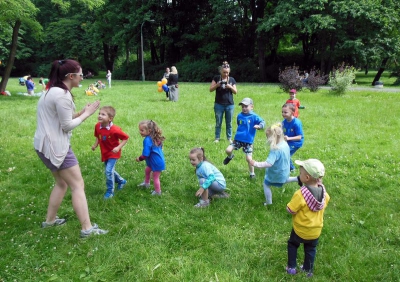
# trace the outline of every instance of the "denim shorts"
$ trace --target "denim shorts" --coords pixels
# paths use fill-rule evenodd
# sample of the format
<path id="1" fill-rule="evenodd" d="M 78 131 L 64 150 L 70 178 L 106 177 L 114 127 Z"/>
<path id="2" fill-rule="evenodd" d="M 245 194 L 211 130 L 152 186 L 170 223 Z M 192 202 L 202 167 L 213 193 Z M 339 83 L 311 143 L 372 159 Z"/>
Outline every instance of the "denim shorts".
<path id="1" fill-rule="evenodd" d="M 234 147 L 234 150 L 239 150 L 241 147 L 243 151 L 246 155 L 251 155 L 253 151 L 253 147 L 252 144 L 238 141 L 234 140 L 232 144 L 230 145 Z"/>
<path id="2" fill-rule="evenodd" d="M 44 154 L 36 150 L 36 152 L 39 157 L 47 168 L 53 172 L 72 167 L 78 164 L 78 161 L 71 148 L 72 147 L 70 147 L 64 160 L 64 161 L 59 168 L 58 168 L 52 164 L 50 160 L 44 156 Z"/>

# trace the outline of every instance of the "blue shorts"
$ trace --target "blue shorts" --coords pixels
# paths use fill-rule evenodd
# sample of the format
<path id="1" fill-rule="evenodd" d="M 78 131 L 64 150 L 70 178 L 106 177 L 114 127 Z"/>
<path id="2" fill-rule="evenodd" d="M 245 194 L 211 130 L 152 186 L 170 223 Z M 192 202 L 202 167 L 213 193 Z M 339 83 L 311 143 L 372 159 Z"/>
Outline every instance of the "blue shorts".
<path id="1" fill-rule="evenodd" d="M 71 148 L 70 147 L 64 160 L 64 161 L 59 168 L 58 168 L 52 164 L 50 160 L 44 156 L 44 154 L 36 150 L 36 152 L 39 157 L 47 168 L 53 172 L 72 167 L 78 164 L 78 161 Z"/>
<path id="2" fill-rule="evenodd" d="M 253 149 L 253 148 L 252 144 L 239 141 L 234 140 L 230 145 L 234 147 L 234 150 L 239 150 L 241 147 L 243 151 L 246 155 L 252 155 Z"/>
<path id="3" fill-rule="evenodd" d="M 283 185 L 286 183 L 271 183 L 266 180 L 264 180 L 264 184 L 266 184 L 268 186 L 272 186 L 280 188 L 284 186 Z"/>

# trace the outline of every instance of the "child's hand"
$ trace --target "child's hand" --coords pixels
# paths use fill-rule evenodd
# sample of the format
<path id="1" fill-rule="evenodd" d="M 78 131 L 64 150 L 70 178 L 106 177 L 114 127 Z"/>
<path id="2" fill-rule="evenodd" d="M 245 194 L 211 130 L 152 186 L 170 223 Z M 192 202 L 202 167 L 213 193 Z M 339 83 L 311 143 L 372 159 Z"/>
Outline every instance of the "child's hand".
<path id="1" fill-rule="evenodd" d="M 136 159 L 136 162 L 140 162 L 140 158 L 138 156 Z"/>
<path id="2" fill-rule="evenodd" d="M 255 125 L 254 128 L 256 129 L 260 129 L 260 126 L 259 125 Z"/>
<path id="3" fill-rule="evenodd" d="M 97 147 L 97 145 L 94 145 L 91 147 L 92 151 L 94 151 Z"/>
<path id="4" fill-rule="evenodd" d="M 250 163 L 251 166 L 255 166 L 254 165 L 256 161 L 255 160 L 251 160 Z"/>
<path id="5" fill-rule="evenodd" d="M 288 136 L 286 134 L 284 137 L 285 142 L 286 141 L 288 141 Z"/>
<path id="6" fill-rule="evenodd" d="M 112 151 L 114 153 L 118 153 L 120 149 L 119 147 L 115 147 Z"/>
<path id="7" fill-rule="evenodd" d="M 204 191 L 204 188 L 201 187 L 196 193 L 195 196 L 198 197 L 202 195 Z"/>

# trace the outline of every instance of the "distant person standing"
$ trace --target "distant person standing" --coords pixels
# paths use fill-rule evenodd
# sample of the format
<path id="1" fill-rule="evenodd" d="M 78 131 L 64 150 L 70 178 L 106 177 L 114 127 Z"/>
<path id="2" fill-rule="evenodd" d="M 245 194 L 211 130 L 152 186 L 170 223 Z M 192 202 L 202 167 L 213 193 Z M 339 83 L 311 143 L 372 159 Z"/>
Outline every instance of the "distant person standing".
<path id="1" fill-rule="evenodd" d="M 171 73 L 170 71 L 169 78 L 167 84 L 167 85 L 169 89 L 169 100 L 173 101 L 174 102 L 178 101 L 179 96 L 178 83 L 178 72 L 175 66 L 172 66 L 171 69 Z"/>
<path id="2" fill-rule="evenodd" d="M 210 92 L 216 91 L 214 106 L 215 117 L 216 121 L 215 132 L 215 143 L 219 142 L 220 139 L 221 127 L 224 113 L 225 115 L 226 131 L 226 136 L 229 143 L 232 143 L 232 120 L 234 112 L 234 105 L 233 94 L 237 94 L 236 83 L 235 79 L 229 76 L 230 72 L 230 67 L 227 61 L 224 61 L 222 65 L 219 68 L 220 75 L 214 76 L 210 86 Z"/>
<path id="3" fill-rule="evenodd" d="M 165 72 L 163 76 L 163 78 L 167 79 L 168 82 L 169 79 L 170 71 L 171 70 L 167 67 Z M 166 100 L 169 100 L 169 87 L 167 92 L 166 90 Z"/>
<path id="4" fill-rule="evenodd" d="M 109 88 L 111 88 L 111 80 L 112 74 L 110 70 L 109 69 L 106 75 L 106 76 L 108 83 Z"/>

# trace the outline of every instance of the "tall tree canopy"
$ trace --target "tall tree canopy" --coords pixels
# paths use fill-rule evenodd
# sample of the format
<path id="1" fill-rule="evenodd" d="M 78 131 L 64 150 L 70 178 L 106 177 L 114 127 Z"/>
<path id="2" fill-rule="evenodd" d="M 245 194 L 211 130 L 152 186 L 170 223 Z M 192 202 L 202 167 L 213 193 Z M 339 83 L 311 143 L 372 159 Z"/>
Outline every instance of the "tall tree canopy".
<path id="1" fill-rule="evenodd" d="M 0 7 L 3 12 L 0 16 L 0 50 L 8 55 L 2 81 L 7 80 L 14 64 L 13 58 L 17 58 L 15 71 L 44 75 L 50 59 L 64 57 L 77 58 L 84 68 L 96 71 L 100 69 L 111 69 L 116 78 L 140 79 L 141 58 L 140 39 L 141 27 L 144 35 L 144 59 L 148 78 L 156 78 L 165 66 L 178 65 L 183 79 L 194 81 L 209 81 L 219 64 L 224 60 L 228 60 L 237 79 L 243 81 L 271 81 L 277 78 L 279 69 L 295 63 L 303 69 L 319 68 L 326 73 L 342 61 L 358 67 L 382 66 L 381 71 L 399 55 L 400 2 L 396 0 L 309 0 L 301 2 L 290 0 L 218 0 L 198 1 L 176 0 L 150 0 L 146 1 L 130 0 L 78 0 L 74 1 L 54 0 L 1 0 Z M 18 53 L 17 46 L 25 52 Z M 29 54 L 29 58 L 24 58 L 23 54 Z"/>

